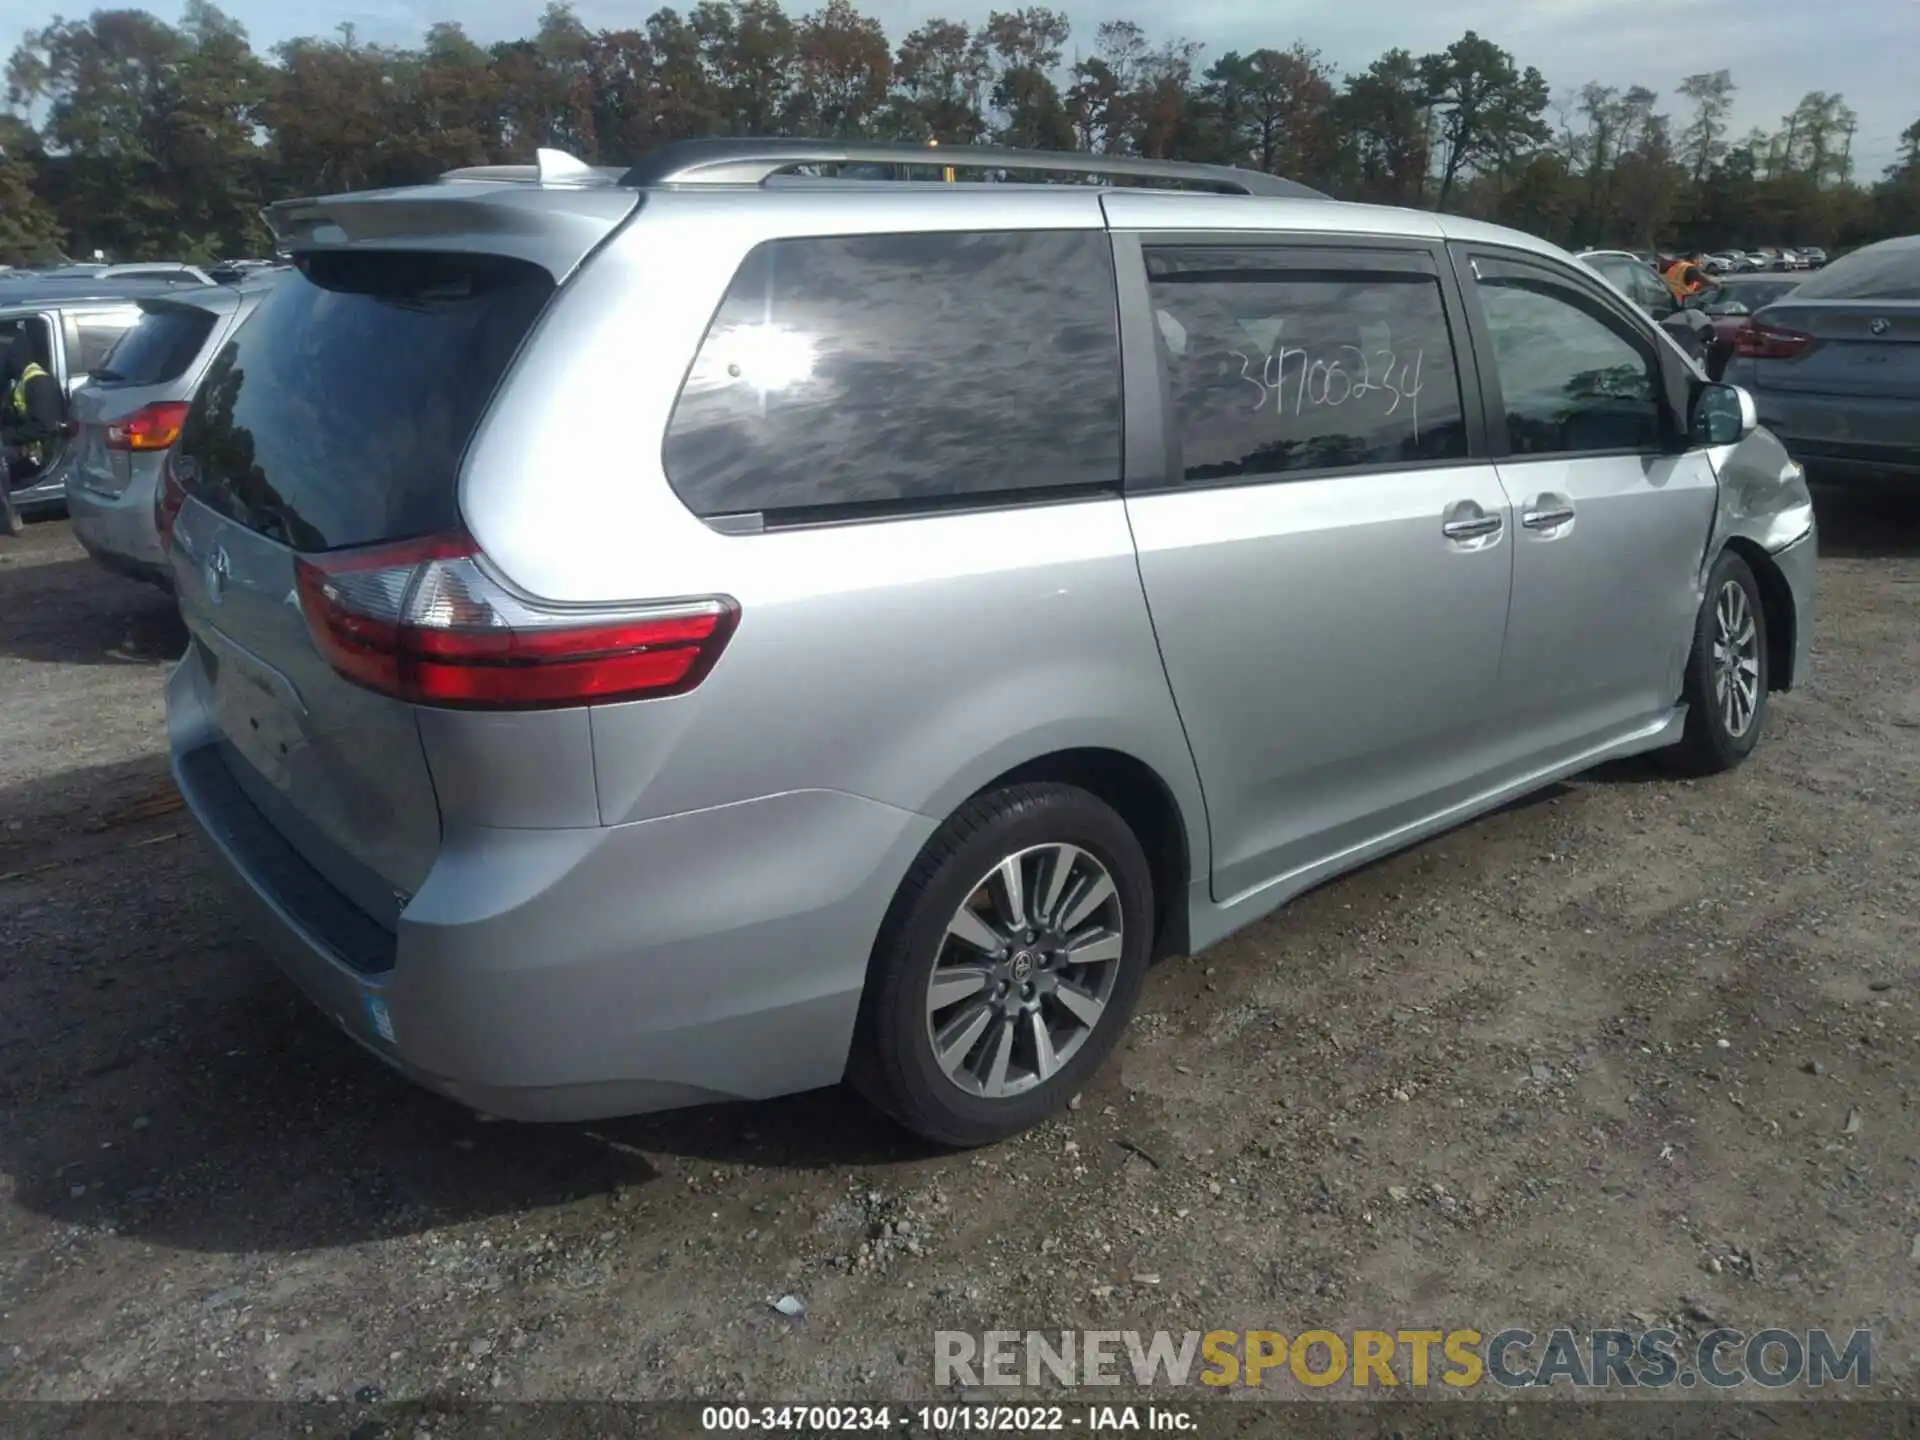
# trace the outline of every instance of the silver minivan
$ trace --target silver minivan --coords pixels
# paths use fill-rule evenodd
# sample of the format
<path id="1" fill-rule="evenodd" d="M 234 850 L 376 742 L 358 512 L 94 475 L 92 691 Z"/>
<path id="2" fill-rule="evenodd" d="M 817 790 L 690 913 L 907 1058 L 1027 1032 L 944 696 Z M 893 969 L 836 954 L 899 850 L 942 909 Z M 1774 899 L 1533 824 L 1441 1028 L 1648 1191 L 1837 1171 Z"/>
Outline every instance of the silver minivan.
<path id="1" fill-rule="evenodd" d="M 1531 237 L 1469 221 L 1329 201 L 1269 176 L 1136 160 L 910 148 L 732 140 L 668 147 L 622 175 L 556 157 L 407 190 L 282 203 L 270 217 L 298 266 L 214 357 L 161 486 L 158 517 L 192 643 L 168 685 L 172 754 L 179 787 L 285 969 L 350 1036 L 417 1081 L 490 1113 L 529 1119 L 585 1118 L 850 1082 L 913 1130 L 952 1145 L 1004 1137 L 1061 1106 L 1114 1047 L 1155 954 L 1200 951 L 1315 884 L 1604 760 L 1659 749 L 1696 773 L 1736 766 L 1760 737 L 1769 694 L 1801 679 L 1810 637 L 1816 536 L 1804 480 L 1737 390 L 1710 384 L 1633 304 L 1564 253 Z M 1096 183 L 990 183 L 1025 171 Z"/>

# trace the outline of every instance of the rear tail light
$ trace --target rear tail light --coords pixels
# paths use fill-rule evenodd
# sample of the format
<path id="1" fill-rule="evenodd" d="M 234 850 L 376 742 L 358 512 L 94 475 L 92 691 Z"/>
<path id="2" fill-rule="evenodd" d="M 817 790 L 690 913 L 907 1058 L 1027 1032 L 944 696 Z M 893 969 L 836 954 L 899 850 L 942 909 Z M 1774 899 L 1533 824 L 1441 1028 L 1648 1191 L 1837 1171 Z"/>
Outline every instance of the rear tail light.
<path id="1" fill-rule="evenodd" d="M 183 472 L 187 461 L 176 451 L 167 457 L 154 492 L 154 523 L 162 552 L 170 550 L 174 524 L 188 493 Z"/>
<path id="2" fill-rule="evenodd" d="M 178 441 L 190 407 L 187 402 L 157 402 L 106 426 L 104 444 L 110 450 L 152 452 L 168 449 Z"/>
<path id="3" fill-rule="evenodd" d="M 336 672 L 369 689 L 419 704 L 461 708 L 546 708 L 682 694 L 695 688 L 711 670 L 735 628 L 739 610 L 729 598 L 713 598 L 585 612 L 538 607 L 512 594 L 481 570 L 472 540 L 452 535 L 300 558 L 295 569 L 300 605 L 317 646 Z"/>
<path id="4" fill-rule="evenodd" d="M 1767 326 L 1750 319 L 1735 332 L 1734 347 L 1736 355 L 1759 359 L 1788 359 L 1799 355 L 1812 341 L 1812 336 L 1802 332 Z"/>

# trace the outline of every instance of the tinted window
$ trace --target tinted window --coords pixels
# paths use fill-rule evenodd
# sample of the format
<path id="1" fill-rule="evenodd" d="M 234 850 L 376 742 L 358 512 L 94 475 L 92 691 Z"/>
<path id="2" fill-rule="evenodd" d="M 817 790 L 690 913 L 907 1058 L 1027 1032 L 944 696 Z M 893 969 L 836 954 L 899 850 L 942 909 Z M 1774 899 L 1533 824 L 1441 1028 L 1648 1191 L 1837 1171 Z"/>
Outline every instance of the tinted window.
<path id="1" fill-rule="evenodd" d="M 753 251 L 736 277 L 697 355 L 670 424 L 664 455 L 668 479 L 683 501 L 700 515 L 895 504 L 1115 483 L 1120 475 L 1120 386 L 1115 292 L 1108 241 L 1099 231 L 820 237 L 770 242 Z"/>
<path id="2" fill-rule="evenodd" d="M 1517 455 L 1655 448 L 1661 439 L 1657 376 L 1652 357 L 1600 305 L 1547 281 L 1498 273 L 1480 277 L 1478 291 L 1495 352 L 1510 447 Z"/>
<path id="3" fill-rule="evenodd" d="M 1790 279 L 1764 281 L 1744 281 L 1736 283 L 1724 283 L 1721 289 L 1705 308 L 1708 314 L 1724 313 L 1737 314 L 1752 313 L 1792 292 L 1797 288 L 1798 282 Z"/>
<path id="4" fill-rule="evenodd" d="M 1795 298 L 1814 299 L 1920 300 L 1920 237 L 1909 237 L 1873 245 L 1836 260 L 1800 284 Z"/>
<path id="5" fill-rule="evenodd" d="M 207 311 L 182 307 L 149 310 L 132 329 L 126 331 L 98 368 L 109 384 L 156 385 L 180 378 L 190 366 L 211 333 L 216 317 Z"/>
<path id="6" fill-rule="evenodd" d="M 547 273 L 529 264 L 493 256 L 342 252 L 313 256 L 276 286 L 211 363 L 185 427 L 180 449 L 190 461 L 195 496 L 241 523 L 302 550 L 330 549 L 450 530 L 458 525 L 457 476 L 463 453 L 497 384 L 554 287 Z"/>
<path id="7" fill-rule="evenodd" d="M 1657 318 L 1662 318 L 1672 313 L 1677 307 L 1675 295 L 1663 279 L 1646 267 L 1642 267 L 1635 278 L 1636 292 L 1630 292 L 1641 305 Z"/>
<path id="8" fill-rule="evenodd" d="M 103 366 L 108 356 L 128 332 L 137 317 L 132 315 L 83 315 L 76 317 L 73 352 L 68 357 L 68 376 L 76 379 Z"/>
<path id="9" fill-rule="evenodd" d="M 1674 308 L 1674 296 L 1664 281 L 1647 265 L 1626 257 L 1604 257 L 1590 262 L 1591 266 L 1617 287 L 1637 305 L 1656 315 L 1670 313 Z"/>
<path id="10" fill-rule="evenodd" d="M 1645 270 L 1644 266 L 1626 257 L 1603 257 L 1595 257 L 1587 262 L 1592 268 L 1630 296 L 1636 296 L 1640 293 L 1637 282 L 1639 274 Z"/>
<path id="11" fill-rule="evenodd" d="M 1467 453 L 1461 395 L 1441 292 L 1430 257 L 1410 252 L 1348 253 L 1290 249 L 1191 247 L 1148 251 L 1148 270 L 1163 367 L 1168 376 L 1177 418 L 1185 480 L 1206 481 L 1343 467 L 1457 459 Z"/>

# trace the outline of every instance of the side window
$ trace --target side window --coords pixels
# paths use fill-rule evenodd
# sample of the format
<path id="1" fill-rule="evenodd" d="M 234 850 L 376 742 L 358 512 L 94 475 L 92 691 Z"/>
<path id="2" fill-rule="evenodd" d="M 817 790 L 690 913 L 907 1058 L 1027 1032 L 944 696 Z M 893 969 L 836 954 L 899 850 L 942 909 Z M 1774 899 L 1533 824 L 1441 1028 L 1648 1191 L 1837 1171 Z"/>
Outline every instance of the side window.
<path id="1" fill-rule="evenodd" d="M 756 512 L 775 514 L 1040 492 L 1119 481 L 1121 470 L 1121 390 L 1116 298 L 1110 244 L 1102 231 L 913 234 L 780 240 L 760 245 L 743 262 L 697 354 L 669 425 L 664 455 L 667 478 L 684 503 L 701 516 Z"/>
<path id="2" fill-rule="evenodd" d="M 1676 307 L 1673 293 L 1662 279 L 1649 268 L 1641 266 L 1635 278 L 1638 293 L 1635 298 L 1657 319 L 1671 314 Z"/>
<path id="3" fill-rule="evenodd" d="M 1602 257 L 1594 262 L 1593 267 L 1638 306 L 1658 316 L 1672 309 L 1672 297 L 1664 282 L 1647 265 L 1622 257 Z"/>
<path id="4" fill-rule="evenodd" d="M 138 318 L 137 313 L 111 312 L 68 316 L 68 373 L 71 380 L 77 380 L 93 371 L 103 367 L 109 354 Z"/>
<path id="5" fill-rule="evenodd" d="M 1296 247 L 1185 247 L 1148 248 L 1146 259 L 1162 364 L 1171 388 L 1186 481 L 1200 482 L 1462 458 L 1468 448 L 1458 376 L 1440 285 L 1426 252 L 1314 250 Z"/>
<path id="6" fill-rule="evenodd" d="M 1519 455 L 1655 449 L 1662 441 L 1659 381 L 1655 358 L 1605 307 L 1547 279 L 1482 261 L 1478 295 L 1492 341 L 1511 451 Z"/>

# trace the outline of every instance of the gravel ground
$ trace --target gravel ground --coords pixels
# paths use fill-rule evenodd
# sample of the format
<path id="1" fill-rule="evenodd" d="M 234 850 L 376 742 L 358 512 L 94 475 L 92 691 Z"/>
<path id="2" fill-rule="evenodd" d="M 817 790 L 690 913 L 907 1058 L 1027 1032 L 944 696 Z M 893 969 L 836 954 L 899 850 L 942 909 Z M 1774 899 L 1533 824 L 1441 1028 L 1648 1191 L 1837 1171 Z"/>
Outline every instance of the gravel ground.
<path id="1" fill-rule="evenodd" d="M 1776 702 L 1761 752 L 1735 776 L 1685 784 L 1639 764 L 1595 774 L 1328 886 L 1202 957 L 1157 968 L 1128 1042 L 1072 1112 L 1013 1143 L 970 1155 L 928 1153 L 840 1092 L 577 1128 L 490 1123 L 385 1074 L 259 961 L 215 892 L 163 766 L 161 679 L 183 636 L 160 595 L 96 570 L 57 522 L 0 545 L 0 1300 L 0 1398 L 793 1397 L 872 1401 L 930 1395 L 934 1329 L 1552 1326 L 1875 1326 L 1877 1393 L 1913 1393 L 1920 1245 L 1914 1083 L 1920 1072 L 1920 507 L 1822 496 L 1825 559 L 1812 684 Z M 787 1293 L 808 1305 L 798 1321 L 769 1308 Z"/>

